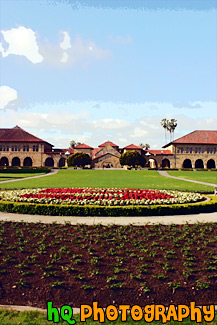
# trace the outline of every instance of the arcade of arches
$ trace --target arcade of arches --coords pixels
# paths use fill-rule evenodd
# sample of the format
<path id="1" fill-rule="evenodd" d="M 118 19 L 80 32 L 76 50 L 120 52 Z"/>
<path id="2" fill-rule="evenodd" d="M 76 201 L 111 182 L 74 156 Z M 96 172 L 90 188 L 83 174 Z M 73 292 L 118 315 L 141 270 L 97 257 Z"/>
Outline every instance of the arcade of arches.
<path id="1" fill-rule="evenodd" d="M 27 132 L 18 126 L 10 129 L 0 129 L 0 167 L 12 166 L 17 167 L 43 167 L 43 166 L 60 168 L 66 166 L 67 157 L 71 154 L 78 152 L 84 152 L 90 155 L 92 159 L 92 167 L 97 168 L 107 167 L 120 168 L 119 158 L 121 154 L 129 150 L 135 150 L 144 156 L 146 161 L 146 166 L 153 168 L 172 168 L 215 169 L 217 166 L 217 131 L 194 131 L 164 146 L 162 150 L 144 150 L 142 147 L 132 144 L 122 148 L 108 140 L 97 148 L 93 148 L 85 144 L 78 145 L 73 148 L 63 149 L 53 149 L 53 145 Z"/>

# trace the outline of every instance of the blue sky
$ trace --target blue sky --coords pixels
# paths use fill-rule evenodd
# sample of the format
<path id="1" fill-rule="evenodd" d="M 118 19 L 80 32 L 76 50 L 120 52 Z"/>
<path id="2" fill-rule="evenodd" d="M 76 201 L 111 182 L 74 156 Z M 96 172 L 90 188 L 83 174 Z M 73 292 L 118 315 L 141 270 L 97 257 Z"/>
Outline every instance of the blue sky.
<path id="1" fill-rule="evenodd" d="M 159 122 L 164 118 L 175 118 L 179 122 L 175 134 L 176 138 L 197 129 L 216 129 L 217 123 L 217 5 L 217 1 L 179 1 L 173 0 L 133 1 L 125 0 L 110 1 L 30 0 L 0 0 L 1 21 L 0 30 L 0 128 L 18 125 L 58 147 L 67 147 L 72 139 L 95 146 L 109 139 L 121 146 L 130 144 L 149 143 L 154 150 L 165 144 L 164 132 Z"/>

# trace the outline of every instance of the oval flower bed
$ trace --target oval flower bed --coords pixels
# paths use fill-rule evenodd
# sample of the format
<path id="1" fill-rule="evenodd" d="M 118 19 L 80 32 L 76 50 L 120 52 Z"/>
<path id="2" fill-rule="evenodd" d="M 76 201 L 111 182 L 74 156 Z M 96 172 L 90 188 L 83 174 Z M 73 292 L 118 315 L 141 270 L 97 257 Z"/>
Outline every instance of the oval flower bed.
<path id="1" fill-rule="evenodd" d="M 203 200 L 203 196 L 199 194 L 174 191 L 161 190 L 133 189 L 124 189 L 84 188 L 63 188 L 55 189 L 51 188 L 49 189 L 31 189 L 7 191 L 0 192 L 0 200 L 14 202 L 36 203 L 40 204 L 75 205 L 86 205 L 109 206 L 126 206 L 139 205 L 141 206 L 169 204 L 180 204 L 198 202 Z"/>

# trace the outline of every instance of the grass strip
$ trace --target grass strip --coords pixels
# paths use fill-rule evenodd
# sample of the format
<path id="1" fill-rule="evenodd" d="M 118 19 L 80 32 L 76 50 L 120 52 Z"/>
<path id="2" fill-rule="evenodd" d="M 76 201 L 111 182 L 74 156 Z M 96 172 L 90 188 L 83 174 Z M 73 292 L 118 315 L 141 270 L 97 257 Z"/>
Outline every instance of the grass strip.
<path id="1" fill-rule="evenodd" d="M 54 322 L 47 321 L 46 314 L 38 311 L 26 311 L 22 312 L 5 309 L 0 309 L 0 325 L 16 325 L 20 324 L 25 325 L 50 325 Z M 139 323 L 144 324 L 144 320 L 138 321 L 133 321 L 129 315 L 127 319 L 127 324 L 134 324 Z M 84 324 L 84 322 L 80 322 L 80 316 L 81 315 L 77 314 L 72 316 L 76 323 L 77 324 Z M 113 322 L 106 320 L 103 324 L 114 324 L 116 325 L 124 323 L 119 319 Z M 102 323 L 95 321 L 91 318 L 92 319 L 87 319 L 85 323 L 91 325 L 97 325 Z M 188 317 L 182 321 L 182 324 L 198 324 L 196 321 L 191 321 Z M 208 323 L 211 325 L 217 325 L 217 311 L 215 311 L 215 319 L 211 322 Z M 171 325 L 176 324 L 181 324 L 177 321 L 170 321 L 165 324 Z M 154 321 L 150 323 L 154 325 L 163 323 L 160 321 Z M 61 320 L 58 324 L 65 324 L 63 325 L 69 324 L 65 321 Z M 203 321 L 200 324 L 207 324 L 207 322 Z"/>
<path id="2" fill-rule="evenodd" d="M 168 174 L 172 176 L 188 179 L 193 180 L 210 183 L 217 184 L 217 172 L 213 171 L 167 171 Z"/>
<path id="3" fill-rule="evenodd" d="M 46 177 L 36 179 L 22 180 L 19 182 L 15 182 L 0 184 L 0 188 L 5 189 L 35 188 L 56 188 L 79 187 L 106 188 L 130 188 L 153 189 L 163 189 L 195 192 L 212 193 L 214 192 L 214 187 L 173 179 L 162 176 L 157 173 L 157 171 L 149 170 L 113 170 L 108 171 L 106 170 L 77 170 L 69 169 L 67 170 L 61 170 L 56 174 Z"/>

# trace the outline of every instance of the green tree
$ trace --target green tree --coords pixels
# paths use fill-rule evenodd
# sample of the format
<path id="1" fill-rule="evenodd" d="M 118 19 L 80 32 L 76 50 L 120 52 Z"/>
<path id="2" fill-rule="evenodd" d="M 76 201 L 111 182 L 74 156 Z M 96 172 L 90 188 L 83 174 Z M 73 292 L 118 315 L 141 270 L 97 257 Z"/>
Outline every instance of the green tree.
<path id="1" fill-rule="evenodd" d="M 67 162 L 69 167 L 72 166 L 76 166 L 84 168 L 85 165 L 90 165 L 92 161 L 91 157 L 87 154 L 82 152 L 78 152 L 74 154 L 73 154 L 68 157 Z"/>
<path id="2" fill-rule="evenodd" d="M 127 151 L 120 156 L 119 160 L 121 165 L 126 165 L 130 167 L 132 167 L 131 166 L 135 168 L 135 166 L 140 166 L 144 167 L 146 163 L 146 162 L 145 158 L 136 151 Z"/>

